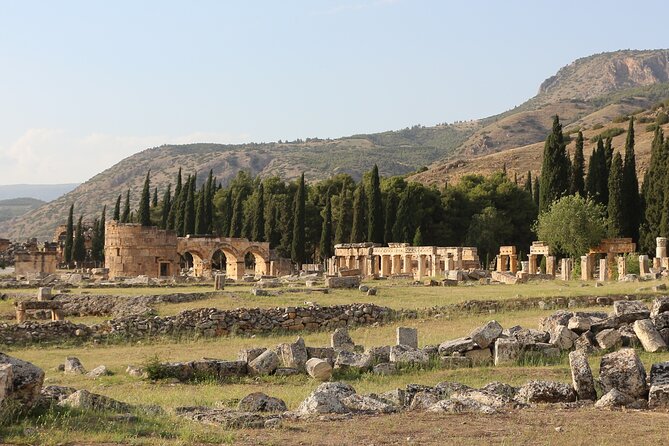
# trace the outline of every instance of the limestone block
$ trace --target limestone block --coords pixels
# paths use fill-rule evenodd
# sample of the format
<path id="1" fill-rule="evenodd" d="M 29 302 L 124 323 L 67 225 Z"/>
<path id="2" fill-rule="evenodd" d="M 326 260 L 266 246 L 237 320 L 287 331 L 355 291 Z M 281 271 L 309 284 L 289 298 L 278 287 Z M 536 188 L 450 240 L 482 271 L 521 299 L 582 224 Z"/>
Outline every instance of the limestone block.
<path id="1" fill-rule="evenodd" d="M 419 364 L 426 364 L 429 362 L 429 358 L 428 354 L 421 350 L 402 345 L 391 346 L 389 356 L 390 362 L 396 363 Z"/>
<path id="2" fill-rule="evenodd" d="M 645 350 L 649 352 L 657 352 L 666 350 L 667 346 L 662 337 L 649 318 L 635 321 L 633 327 L 635 333 Z"/>
<path id="3" fill-rule="evenodd" d="M 98 378 L 102 376 L 107 376 L 112 374 L 110 370 L 108 370 L 106 366 L 102 365 L 101 365 L 88 372 L 86 376 L 93 378 Z"/>
<path id="4" fill-rule="evenodd" d="M 599 332 L 596 336 L 596 340 L 600 348 L 604 349 L 608 349 L 613 348 L 621 344 L 621 336 L 617 329 L 606 329 Z"/>
<path id="5" fill-rule="evenodd" d="M 346 328 L 342 327 L 337 328 L 331 336 L 331 346 L 336 350 L 344 350 L 353 351 L 355 345 L 350 337 Z"/>
<path id="6" fill-rule="evenodd" d="M 418 348 L 418 332 L 416 328 L 404 327 L 397 327 L 396 333 L 397 335 L 397 345 L 402 345 L 410 347 L 416 349 Z"/>
<path id="7" fill-rule="evenodd" d="M 651 366 L 650 375 L 649 407 L 653 409 L 658 408 L 669 409 L 669 362 L 655 363 Z"/>
<path id="8" fill-rule="evenodd" d="M 12 390 L 13 384 L 13 369 L 11 364 L 0 364 L 0 406 L 2 406 L 3 401 L 8 398 Z"/>
<path id="9" fill-rule="evenodd" d="M 494 321 L 490 321 L 483 326 L 478 328 L 471 332 L 469 336 L 480 348 L 484 349 L 493 344 L 496 339 L 501 335 L 503 328 L 497 321 L 493 320 Z"/>
<path id="10" fill-rule="evenodd" d="M 566 384 L 557 382 L 547 381 L 531 381 L 519 388 L 515 399 L 519 402 L 527 404 L 534 403 L 564 403 L 576 401 L 576 394 L 573 388 Z"/>
<path id="11" fill-rule="evenodd" d="M 387 362 L 383 362 L 378 364 L 373 367 L 373 373 L 377 375 L 393 375 L 398 372 L 396 363 Z"/>
<path id="12" fill-rule="evenodd" d="M 440 362 L 442 368 L 449 369 L 468 368 L 472 367 L 472 359 L 464 356 L 443 356 L 439 358 Z"/>
<path id="13" fill-rule="evenodd" d="M 335 362 L 335 368 L 340 369 L 338 368 L 346 369 L 344 368 L 356 369 L 360 371 L 367 371 L 371 369 L 372 365 L 372 357 L 367 353 L 356 353 L 346 350 L 341 350 L 338 355 Z"/>
<path id="14" fill-rule="evenodd" d="M 262 347 L 258 348 L 244 349 L 240 350 L 238 354 L 238 360 L 243 361 L 248 363 L 252 361 L 268 349 Z"/>
<path id="15" fill-rule="evenodd" d="M 272 350 L 267 350 L 264 352 L 248 364 L 248 368 L 251 375 L 265 375 L 270 374 L 276 370 L 280 364 L 280 360 L 277 354 Z"/>
<path id="16" fill-rule="evenodd" d="M 614 314 L 621 323 L 631 323 L 640 319 L 648 319 L 650 316 L 650 311 L 642 301 L 616 301 L 613 306 L 614 310 Z"/>
<path id="17" fill-rule="evenodd" d="M 439 354 L 443 356 L 449 356 L 455 353 L 463 353 L 474 348 L 476 345 L 472 339 L 467 337 L 468 338 L 460 338 L 450 341 L 446 341 L 439 346 Z"/>
<path id="18" fill-rule="evenodd" d="M 629 396 L 622 393 L 613 387 L 612 389 L 605 394 L 595 403 L 595 407 L 603 409 L 608 408 L 623 407 L 633 403 L 634 399 Z"/>
<path id="19" fill-rule="evenodd" d="M 590 330 L 592 322 L 590 318 L 582 316 L 573 316 L 569 321 L 567 328 L 578 334 L 580 334 Z"/>
<path id="20" fill-rule="evenodd" d="M 399 409 L 394 405 L 375 394 L 365 395 L 353 394 L 342 399 L 342 402 L 350 411 L 358 413 L 377 414 L 384 414 L 396 412 Z"/>
<path id="21" fill-rule="evenodd" d="M 336 356 L 335 348 L 329 347 L 313 347 L 307 346 L 307 355 L 309 359 L 315 358 L 321 359 L 327 361 L 333 367 Z"/>
<path id="22" fill-rule="evenodd" d="M 79 359 L 75 357 L 67 357 L 64 364 L 64 373 L 69 374 L 82 374 L 86 373 L 85 369 Z"/>
<path id="23" fill-rule="evenodd" d="M 470 358 L 473 366 L 478 366 L 491 364 L 493 361 L 491 350 L 488 348 L 483 349 L 476 349 L 470 350 L 465 353 L 465 357 Z"/>
<path id="24" fill-rule="evenodd" d="M 244 412 L 285 412 L 287 409 L 285 402 L 279 398 L 271 397 L 261 392 L 255 392 L 246 396 L 239 401 L 237 409 Z"/>
<path id="25" fill-rule="evenodd" d="M 372 347 L 366 350 L 370 355 L 375 363 L 379 363 L 390 362 L 390 352 L 391 346 L 379 346 L 377 347 Z"/>
<path id="26" fill-rule="evenodd" d="M 333 369 L 331 365 L 327 361 L 317 358 L 312 358 L 307 361 L 305 365 L 307 373 L 313 378 L 322 381 L 329 381 L 331 378 Z"/>
<path id="27" fill-rule="evenodd" d="M 494 362 L 495 366 L 507 364 L 515 364 L 521 356 L 521 345 L 517 340 L 509 338 L 499 338 L 495 341 L 494 352 Z"/>
<path id="28" fill-rule="evenodd" d="M 351 411 L 342 402 L 343 399 L 351 395 L 355 394 L 355 390 L 350 385 L 339 382 L 328 382 L 320 385 L 300 404 L 297 410 L 298 414 L 306 415 L 336 413 L 348 413 Z"/>
<path id="29" fill-rule="evenodd" d="M 653 300 L 653 304 L 651 310 L 651 316 L 654 317 L 660 314 L 660 313 L 669 312 L 669 296 L 660 296 L 662 297 L 657 297 Z"/>
<path id="30" fill-rule="evenodd" d="M 305 343 L 302 337 L 298 337 L 295 343 L 284 343 L 279 345 L 277 349 L 281 364 L 283 367 L 294 368 L 301 370 L 305 370 L 305 365 L 308 359 L 308 355 Z"/>
<path id="31" fill-rule="evenodd" d="M 552 329 L 550 333 L 551 335 L 549 342 L 557 347 L 561 350 L 568 350 L 572 348 L 575 341 L 578 337 L 578 335 L 564 326 L 560 325 Z"/>
<path id="32" fill-rule="evenodd" d="M 569 354 L 569 360 L 573 386 L 579 400 L 596 400 L 596 394 L 594 378 L 585 353 L 580 350 L 575 350 Z"/>
<path id="33" fill-rule="evenodd" d="M 91 393 L 85 390 L 78 390 L 57 404 L 60 406 L 75 408 L 84 410 L 103 411 L 110 411 L 120 413 L 128 413 L 133 408 L 127 404 L 102 395 Z"/>
<path id="34" fill-rule="evenodd" d="M 635 350 L 626 348 L 603 356 L 600 363 L 600 380 L 603 392 L 607 392 L 613 388 L 635 399 L 640 398 L 646 398 L 648 391 L 646 380 L 646 373 L 644 367 Z"/>

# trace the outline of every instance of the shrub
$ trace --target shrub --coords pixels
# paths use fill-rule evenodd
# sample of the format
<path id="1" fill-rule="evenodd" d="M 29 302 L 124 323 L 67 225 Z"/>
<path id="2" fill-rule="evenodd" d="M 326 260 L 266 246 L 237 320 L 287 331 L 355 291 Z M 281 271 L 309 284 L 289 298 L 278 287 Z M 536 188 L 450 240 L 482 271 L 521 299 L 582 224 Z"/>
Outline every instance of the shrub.
<path id="1" fill-rule="evenodd" d="M 654 123 L 647 125 L 645 128 L 646 132 L 654 132 L 658 126 L 656 123 Z"/>
<path id="2" fill-rule="evenodd" d="M 626 122 L 631 118 L 627 115 L 622 115 L 615 117 L 613 120 L 614 123 L 621 123 Z"/>
<path id="3" fill-rule="evenodd" d="M 621 134 L 625 133 L 625 129 L 618 127 L 614 127 L 607 129 L 602 132 L 598 135 L 595 136 L 590 139 L 590 142 L 596 142 L 598 138 L 606 139 L 608 138 L 612 138 Z"/>
<path id="4" fill-rule="evenodd" d="M 669 115 L 665 112 L 661 112 L 657 114 L 656 119 L 655 121 L 657 125 L 663 125 L 669 123 Z"/>
<path id="5" fill-rule="evenodd" d="M 596 130 L 600 129 L 604 127 L 603 125 L 604 124 L 598 123 L 594 125 L 593 124 L 592 130 Z"/>
<path id="6" fill-rule="evenodd" d="M 637 122 L 640 123 L 649 123 L 654 121 L 654 119 L 652 117 L 648 116 L 642 116 L 638 118 L 637 117 Z"/>

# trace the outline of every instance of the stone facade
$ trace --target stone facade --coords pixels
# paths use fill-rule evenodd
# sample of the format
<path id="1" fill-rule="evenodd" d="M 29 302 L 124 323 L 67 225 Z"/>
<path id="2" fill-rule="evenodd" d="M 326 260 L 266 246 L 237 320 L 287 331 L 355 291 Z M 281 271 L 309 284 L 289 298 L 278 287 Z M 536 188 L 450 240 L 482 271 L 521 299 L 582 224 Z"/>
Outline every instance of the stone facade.
<path id="1" fill-rule="evenodd" d="M 344 270 L 359 269 L 361 275 L 367 277 L 379 276 L 388 277 L 395 275 L 412 275 L 418 280 L 428 276 L 443 276 L 447 271 L 458 270 L 477 269 L 481 267 L 476 248 L 472 247 L 409 246 L 405 243 L 391 243 L 386 247 L 371 243 L 356 243 L 354 244 L 340 244 L 335 246 L 335 255 L 328 260 L 328 272 L 332 275 Z"/>
<path id="2" fill-rule="evenodd" d="M 604 262 L 600 262 L 600 281 L 613 279 L 613 273 L 620 263 L 617 259 L 619 255 L 633 253 L 636 249 L 636 245 L 631 238 L 617 238 L 613 239 L 606 239 L 602 241 L 598 247 L 591 249 L 587 255 L 581 257 L 581 280 L 592 280 L 595 272 L 596 258 L 597 255 L 605 255 Z M 621 270 L 618 275 L 621 276 Z"/>
<path id="3" fill-rule="evenodd" d="M 24 277 L 28 278 L 35 277 L 42 277 L 46 275 L 55 273 L 57 266 L 57 253 L 54 251 L 33 251 L 29 252 L 20 252 L 15 255 L 15 275 L 18 277 Z"/>

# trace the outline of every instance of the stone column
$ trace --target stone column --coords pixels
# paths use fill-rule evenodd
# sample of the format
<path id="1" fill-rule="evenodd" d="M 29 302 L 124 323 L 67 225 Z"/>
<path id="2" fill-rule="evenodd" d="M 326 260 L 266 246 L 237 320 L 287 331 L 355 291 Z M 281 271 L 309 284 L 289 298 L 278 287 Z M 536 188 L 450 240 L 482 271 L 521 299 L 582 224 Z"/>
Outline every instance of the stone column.
<path id="1" fill-rule="evenodd" d="M 412 268 L 412 256 L 407 254 L 408 255 L 404 255 L 403 260 L 403 273 L 407 274 L 411 274 L 413 273 Z"/>
<path id="2" fill-rule="evenodd" d="M 521 272 L 526 273 L 528 273 L 529 269 L 529 261 L 521 261 Z"/>
<path id="3" fill-rule="evenodd" d="M 609 280 L 613 280 L 614 269 L 617 265 L 616 262 L 616 258 L 615 254 L 611 253 L 607 253 L 606 261 L 607 263 L 607 279 Z"/>
<path id="4" fill-rule="evenodd" d="M 532 275 L 537 274 L 537 255 L 531 253 L 528 257 L 529 264 L 528 265 L 528 273 Z"/>
<path id="5" fill-rule="evenodd" d="M 656 258 L 662 259 L 668 257 L 667 252 L 667 238 L 663 237 L 657 237 L 656 240 Z"/>
<path id="6" fill-rule="evenodd" d="M 441 256 L 435 254 L 435 255 L 432 256 L 432 276 L 437 277 L 441 276 L 442 275 L 441 262 Z"/>
<path id="7" fill-rule="evenodd" d="M 599 264 L 599 281 L 603 282 L 608 280 L 608 263 L 606 259 L 600 259 Z"/>
<path id="8" fill-rule="evenodd" d="M 618 280 L 622 280 L 627 274 L 627 265 L 625 256 L 619 256 L 618 255 L 617 260 Z"/>
<path id="9" fill-rule="evenodd" d="M 516 255 L 513 255 L 509 257 L 509 271 L 514 274 L 518 271 L 518 260 Z"/>
<path id="10" fill-rule="evenodd" d="M 421 280 L 425 275 L 425 260 L 426 256 L 422 254 L 418 256 L 418 263 L 417 280 Z"/>
<path id="11" fill-rule="evenodd" d="M 649 265 L 649 257 L 646 255 L 640 255 L 639 257 L 640 271 L 640 275 L 643 276 L 649 274 L 650 274 Z"/>
<path id="12" fill-rule="evenodd" d="M 561 272 L 560 276 L 561 280 L 565 281 L 569 281 L 571 279 L 572 267 L 572 262 L 570 258 L 564 258 L 562 259 L 561 260 Z"/>
<path id="13" fill-rule="evenodd" d="M 224 274 L 216 274 L 215 276 L 214 287 L 215 285 L 215 290 L 223 290 L 224 288 L 226 275 Z"/>
<path id="14" fill-rule="evenodd" d="M 556 260 L 554 256 L 546 256 L 546 271 L 545 273 L 554 277 L 555 275 L 556 264 Z"/>
<path id="15" fill-rule="evenodd" d="M 460 270 L 464 269 L 463 268 L 463 252 L 462 247 L 458 247 L 456 248 L 455 269 Z M 486 266 L 486 270 L 488 268 L 487 264 Z"/>
<path id="16" fill-rule="evenodd" d="M 445 270 L 448 271 L 454 270 L 455 266 L 454 260 L 452 254 L 447 254 L 447 256 L 445 260 Z"/>
<path id="17" fill-rule="evenodd" d="M 581 257 L 581 280 L 588 281 L 592 279 L 593 257 L 590 253 L 586 255 Z"/>

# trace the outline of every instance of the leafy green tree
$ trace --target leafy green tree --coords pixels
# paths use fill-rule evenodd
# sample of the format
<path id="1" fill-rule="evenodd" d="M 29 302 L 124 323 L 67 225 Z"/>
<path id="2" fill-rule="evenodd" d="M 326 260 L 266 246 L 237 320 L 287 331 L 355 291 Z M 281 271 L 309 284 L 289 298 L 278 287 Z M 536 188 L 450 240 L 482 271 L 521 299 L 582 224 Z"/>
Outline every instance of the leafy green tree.
<path id="1" fill-rule="evenodd" d="M 576 140 L 574 156 L 571 173 L 570 193 L 585 196 L 585 188 L 584 177 L 585 173 L 584 168 L 584 155 L 583 151 L 584 145 L 584 140 L 582 132 L 580 130 Z"/>
<path id="2" fill-rule="evenodd" d="M 557 250 L 565 253 L 572 258 L 578 258 L 600 243 L 606 235 L 606 227 L 605 208 L 589 198 L 584 198 L 577 195 L 563 197 L 551 205 L 547 212 L 540 213 L 536 227 L 536 232 L 539 239 L 544 241 Z"/>
<path id="3" fill-rule="evenodd" d="M 480 258 L 485 260 L 486 266 L 491 258 L 495 256 L 503 240 L 510 239 L 512 228 L 508 226 L 500 212 L 493 206 L 489 206 L 473 216 L 467 232 L 466 243 L 471 246 L 476 246 L 479 254 Z"/>
<path id="4" fill-rule="evenodd" d="M 654 252 L 656 242 L 655 238 L 659 236 L 662 221 L 665 190 L 665 183 L 667 175 L 667 153 L 662 129 L 658 127 L 655 130 L 654 137 L 651 146 L 651 157 L 648 169 L 646 171 L 642 186 L 643 214 L 644 218 L 641 227 L 640 243 L 642 252 L 650 253 Z"/>
<path id="5" fill-rule="evenodd" d="M 639 240 L 639 228 L 641 221 L 641 215 L 642 211 L 640 203 L 638 179 L 636 169 L 635 151 L 634 118 L 630 118 L 625 147 L 625 155 L 624 166 L 622 174 L 622 194 L 621 199 L 622 213 L 625 217 L 621 222 L 621 234 L 628 237 L 632 237 L 635 242 Z"/>
<path id="6" fill-rule="evenodd" d="M 591 198 L 598 203 L 607 206 L 608 202 L 608 187 L 609 165 L 607 158 L 606 150 L 602 139 L 598 137 L 595 150 L 594 148 L 589 161 L 588 172 L 586 179 L 586 188 L 587 196 Z"/>
<path id="7" fill-rule="evenodd" d="M 80 262 L 86 261 L 86 252 L 84 235 L 83 231 L 82 216 L 80 216 L 77 225 L 75 235 L 72 255 L 75 262 L 77 262 L 78 266 L 82 266 Z"/>
<path id="8" fill-rule="evenodd" d="M 258 187 L 257 192 L 257 197 L 255 201 L 255 208 L 253 212 L 253 222 L 251 239 L 254 241 L 265 241 L 265 214 L 264 187 L 261 181 Z"/>
<path id="9" fill-rule="evenodd" d="M 616 153 L 612 162 L 608 187 L 609 191 L 608 208 L 608 235 L 611 237 L 620 237 L 623 233 L 625 225 L 625 221 L 629 216 L 625 215 L 623 199 L 624 199 L 623 169 L 623 162 L 620 153 Z"/>
<path id="10" fill-rule="evenodd" d="M 113 213 L 113 220 L 117 221 L 118 223 L 120 220 L 120 208 L 122 196 L 120 193 L 116 201 Z"/>
<path id="11" fill-rule="evenodd" d="M 567 155 L 562 129 L 557 114 L 554 118 L 552 131 L 547 138 L 545 143 L 540 183 L 540 200 L 539 209 L 542 211 L 548 209 L 552 203 L 561 197 L 569 193 L 571 168 L 570 161 Z"/>
<path id="12" fill-rule="evenodd" d="M 324 261 L 333 255 L 332 230 L 332 219 L 331 196 L 331 191 L 329 188 L 326 195 L 326 201 L 325 208 L 322 215 L 323 221 L 321 228 L 321 234 L 319 248 L 321 259 Z"/>
<path id="13" fill-rule="evenodd" d="M 375 164 L 372 170 L 371 175 L 368 208 L 368 223 L 367 240 L 376 243 L 383 243 L 384 239 L 384 222 L 383 207 L 378 166 Z"/>
<path id="14" fill-rule="evenodd" d="M 139 214 L 139 221 L 142 226 L 152 226 L 150 215 L 150 170 L 146 176 L 144 184 L 140 201 Z"/>
<path id="15" fill-rule="evenodd" d="M 132 221 L 130 213 L 131 213 L 130 206 L 130 190 L 128 189 L 126 193 L 126 196 L 123 209 L 123 212 L 121 216 L 121 223 L 129 223 Z"/>
<path id="16" fill-rule="evenodd" d="M 350 241 L 353 243 L 357 243 L 364 242 L 367 233 L 366 228 L 366 217 L 365 213 L 366 203 L 366 197 L 363 183 L 361 182 L 356 189 L 354 194 L 353 209 L 353 215 Z"/>
<path id="17" fill-rule="evenodd" d="M 74 204 L 71 204 L 68 215 L 68 218 L 66 228 L 66 236 L 64 244 L 64 261 L 69 265 L 73 260 L 73 251 L 74 235 L 74 231 L 73 214 Z"/>
<path id="18" fill-rule="evenodd" d="M 305 260 L 305 205 L 306 197 L 304 173 L 301 176 L 297 191 L 295 196 L 294 205 L 293 235 L 291 249 L 291 258 L 293 262 L 299 265 L 303 264 Z"/>
<path id="19" fill-rule="evenodd" d="M 416 230 L 413 239 L 413 246 L 423 246 L 423 238 L 421 230 L 419 225 Z"/>

